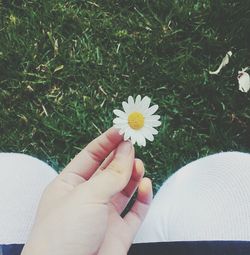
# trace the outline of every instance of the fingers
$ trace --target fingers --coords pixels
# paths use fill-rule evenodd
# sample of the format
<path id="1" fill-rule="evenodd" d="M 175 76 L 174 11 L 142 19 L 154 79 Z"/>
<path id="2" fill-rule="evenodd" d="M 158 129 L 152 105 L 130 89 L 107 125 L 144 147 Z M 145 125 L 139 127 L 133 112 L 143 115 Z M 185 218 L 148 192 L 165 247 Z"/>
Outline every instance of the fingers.
<path id="1" fill-rule="evenodd" d="M 92 202 L 100 203 L 108 203 L 113 196 L 121 191 L 125 188 L 129 181 L 131 176 L 134 162 L 134 150 L 133 145 L 129 142 L 122 142 L 118 147 L 113 158 L 113 159 L 105 169 L 97 175 L 93 177 L 87 182 L 81 185 L 77 188 L 84 194 L 85 200 L 88 199 Z"/>
<path id="2" fill-rule="evenodd" d="M 113 205 L 116 209 L 119 214 L 121 214 L 127 205 L 137 188 L 144 174 L 144 169 L 143 162 L 139 159 L 135 159 L 134 163 L 133 170 L 131 177 L 128 184 L 127 185 L 121 192 L 114 196 L 113 200 L 112 198 L 112 203 Z"/>
<path id="3" fill-rule="evenodd" d="M 93 174 L 91 178 L 99 174 L 104 170 L 105 170 L 106 167 L 110 164 L 114 157 L 115 153 L 116 150 L 113 150 L 106 158 L 99 167 L 97 171 Z"/>
<path id="4" fill-rule="evenodd" d="M 133 241 L 133 239 L 137 232 L 141 224 L 145 217 L 148 210 L 153 197 L 152 186 L 151 180 L 148 178 L 143 178 L 138 188 L 138 193 L 137 198 L 132 208 L 126 215 L 124 218 L 124 220 L 127 224 L 131 230 L 133 234 L 131 242 Z"/>
<path id="5" fill-rule="evenodd" d="M 86 180 L 88 180 L 99 166 L 102 162 L 110 153 L 112 151 L 116 148 L 123 139 L 118 130 L 114 128 L 111 128 L 87 145 L 80 153 L 76 155 L 74 159 L 69 163 L 61 174 L 72 173 L 80 176 Z"/>

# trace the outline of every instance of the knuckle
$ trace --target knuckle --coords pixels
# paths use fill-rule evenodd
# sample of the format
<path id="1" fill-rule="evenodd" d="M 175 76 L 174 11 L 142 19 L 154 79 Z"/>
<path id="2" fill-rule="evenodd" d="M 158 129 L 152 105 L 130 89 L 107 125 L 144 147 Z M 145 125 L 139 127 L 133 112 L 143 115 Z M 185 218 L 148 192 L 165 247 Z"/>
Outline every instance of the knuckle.
<path id="1" fill-rule="evenodd" d="M 114 160 L 108 167 L 107 169 L 111 172 L 118 175 L 122 175 L 125 171 L 126 170 L 125 167 L 126 169 L 125 165 L 119 162 Z"/>

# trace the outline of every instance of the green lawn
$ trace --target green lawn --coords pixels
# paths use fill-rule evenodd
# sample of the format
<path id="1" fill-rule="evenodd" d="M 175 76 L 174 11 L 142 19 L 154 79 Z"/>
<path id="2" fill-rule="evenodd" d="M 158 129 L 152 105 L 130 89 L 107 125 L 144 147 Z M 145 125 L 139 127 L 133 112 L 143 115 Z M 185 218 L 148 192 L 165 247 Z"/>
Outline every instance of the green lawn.
<path id="1" fill-rule="evenodd" d="M 112 125 L 113 109 L 121 107 L 121 103 L 130 95 L 151 96 L 153 103 L 160 105 L 159 112 L 163 122 L 156 140 L 145 148 L 136 148 L 137 155 L 145 162 L 148 176 L 153 179 L 155 190 L 172 173 L 185 164 L 200 157 L 220 151 L 237 150 L 250 152 L 250 93 L 243 93 L 238 90 L 237 73 L 242 68 L 250 65 L 250 3 L 242 0 L 195 1 L 159 0 L 154 1 L 138 0 L 103 1 L 67 0 L 1 0 L 0 12 L 0 150 L 28 153 L 46 161 L 59 170 L 88 142 Z M 228 50 L 233 50 L 233 55 L 230 62 L 218 76 L 209 75 L 207 70 L 215 70 Z"/>

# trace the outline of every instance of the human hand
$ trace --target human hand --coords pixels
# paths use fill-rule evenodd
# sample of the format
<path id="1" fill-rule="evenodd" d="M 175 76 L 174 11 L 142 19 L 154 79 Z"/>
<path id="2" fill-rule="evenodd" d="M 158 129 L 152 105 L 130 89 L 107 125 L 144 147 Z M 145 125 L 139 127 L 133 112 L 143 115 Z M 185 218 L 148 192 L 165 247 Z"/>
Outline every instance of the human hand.
<path id="1" fill-rule="evenodd" d="M 141 223 L 149 207 L 152 197 L 152 187 L 151 182 L 148 178 L 143 178 L 144 173 L 143 164 L 140 160 L 134 158 L 134 148 L 130 142 L 123 142 L 121 137 L 116 129 L 111 128 L 89 144 L 71 161 L 57 178 L 48 186 L 43 195 L 38 208 L 36 219 L 32 232 L 28 241 L 23 250 L 22 255 L 83 255 L 96 254 L 101 255 L 106 254 L 110 255 L 115 254 L 126 254 Z M 122 218 L 120 215 L 126 206 L 138 186 L 138 192 L 136 200 L 130 211 Z"/>

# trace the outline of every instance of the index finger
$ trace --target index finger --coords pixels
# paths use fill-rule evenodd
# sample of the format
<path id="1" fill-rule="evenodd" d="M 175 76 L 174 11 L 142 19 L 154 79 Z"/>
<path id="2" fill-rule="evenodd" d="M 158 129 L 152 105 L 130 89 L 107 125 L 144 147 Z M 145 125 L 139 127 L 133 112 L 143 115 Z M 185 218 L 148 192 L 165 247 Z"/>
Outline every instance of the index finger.
<path id="1" fill-rule="evenodd" d="M 91 142 L 79 153 L 75 157 L 66 167 L 61 174 L 68 173 L 73 173 L 80 176 L 86 180 L 90 178 L 100 165 L 105 158 L 118 146 L 123 139 L 123 136 L 120 135 L 118 129 L 112 127 Z"/>

